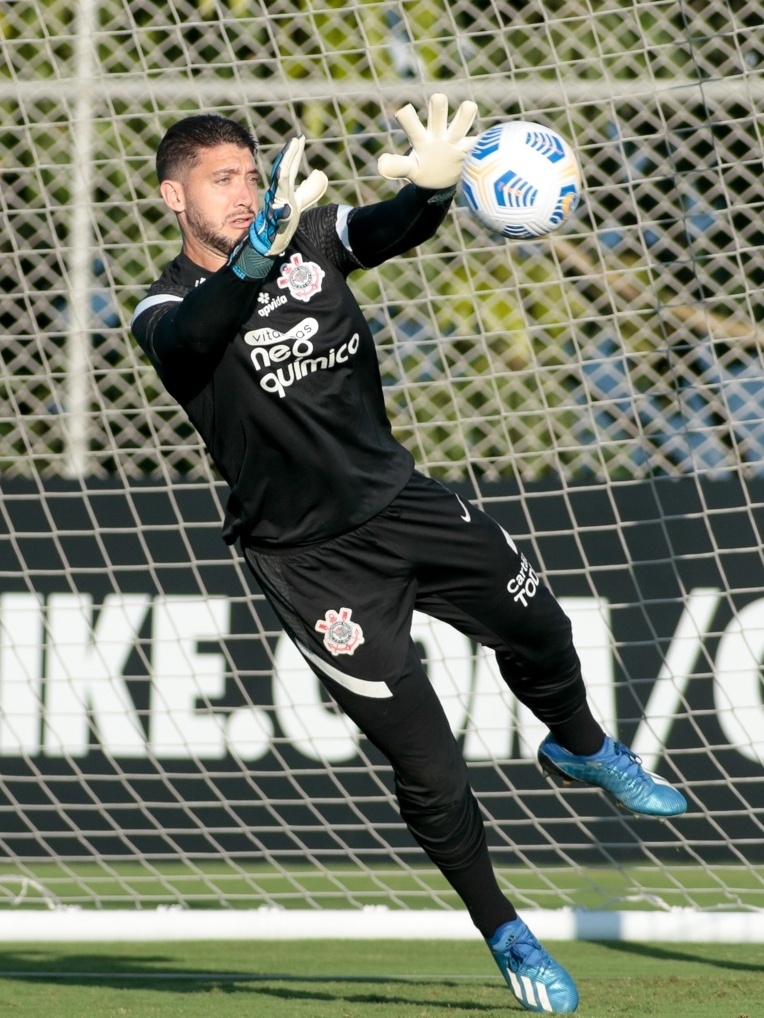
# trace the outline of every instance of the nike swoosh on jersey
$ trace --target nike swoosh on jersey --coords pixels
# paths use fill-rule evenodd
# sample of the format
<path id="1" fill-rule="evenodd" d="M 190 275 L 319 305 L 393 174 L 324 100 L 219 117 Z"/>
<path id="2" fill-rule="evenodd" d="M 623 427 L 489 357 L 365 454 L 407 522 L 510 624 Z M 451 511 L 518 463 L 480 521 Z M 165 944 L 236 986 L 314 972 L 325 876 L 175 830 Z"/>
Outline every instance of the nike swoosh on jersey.
<path id="1" fill-rule="evenodd" d="M 470 512 L 468 508 L 457 493 L 455 496 L 464 511 L 460 518 L 466 522 L 470 522 L 471 518 Z"/>

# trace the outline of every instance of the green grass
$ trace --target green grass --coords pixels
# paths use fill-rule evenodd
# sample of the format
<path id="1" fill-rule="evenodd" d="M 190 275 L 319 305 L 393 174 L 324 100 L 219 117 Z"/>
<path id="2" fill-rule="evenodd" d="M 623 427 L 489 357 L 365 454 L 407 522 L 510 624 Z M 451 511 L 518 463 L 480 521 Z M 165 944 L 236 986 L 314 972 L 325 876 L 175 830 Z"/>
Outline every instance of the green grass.
<path id="1" fill-rule="evenodd" d="M 0 953 L 0 1013 L 17 1018 L 316 1018 L 508 1018 L 527 1014 L 513 1000 L 481 941 L 463 942 L 346 942 L 342 941 L 145 943 L 20 945 L 4 944 Z M 580 1018 L 760 1018 L 764 1013 L 764 970 L 761 945 L 697 945 L 567 942 L 547 945 L 576 978 L 581 995 Z"/>
<path id="2" fill-rule="evenodd" d="M 23 865 L 0 861 L 0 895 L 13 900 L 25 885 L 20 906 L 40 908 L 43 893 L 59 904 L 90 906 L 97 900 L 103 908 L 153 907 L 177 903 L 192 908 L 217 907 L 252 908 L 267 904 L 285 908 L 356 908 L 367 905 L 414 908 L 462 907 L 443 877 L 431 868 L 375 865 L 371 867 L 291 864 L 287 868 L 249 862 L 236 865 L 224 861 L 174 862 L 118 861 L 62 863 L 34 861 Z M 498 868 L 501 885 L 519 907 L 561 908 L 567 906 L 589 909 L 654 907 L 657 900 L 670 907 L 727 908 L 764 908 L 764 867 L 716 866 L 627 865 L 608 867 Z"/>

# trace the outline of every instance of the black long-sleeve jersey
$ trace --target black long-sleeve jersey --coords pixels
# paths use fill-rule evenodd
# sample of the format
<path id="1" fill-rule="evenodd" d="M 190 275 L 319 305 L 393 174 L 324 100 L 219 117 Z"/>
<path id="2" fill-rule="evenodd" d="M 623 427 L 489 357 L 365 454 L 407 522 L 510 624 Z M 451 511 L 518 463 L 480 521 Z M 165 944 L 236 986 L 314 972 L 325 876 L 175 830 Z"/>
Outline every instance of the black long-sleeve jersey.
<path id="1" fill-rule="evenodd" d="M 324 540 L 359 526 L 388 505 L 406 483 L 413 470 L 413 457 L 394 439 L 385 408 L 376 351 L 370 329 L 346 281 L 349 273 L 408 250 L 433 234 L 445 216 L 448 200 L 409 185 L 392 200 L 358 208 L 331 204 L 305 211 L 288 249 L 276 259 L 263 281 L 241 281 L 227 265 L 210 276 L 182 253 L 173 260 L 136 308 L 131 327 L 137 340 L 202 437 L 219 472 L 230 488 L 223 537 L 230 544 L 243 534 L 254 544 L 292 546 Z"/>

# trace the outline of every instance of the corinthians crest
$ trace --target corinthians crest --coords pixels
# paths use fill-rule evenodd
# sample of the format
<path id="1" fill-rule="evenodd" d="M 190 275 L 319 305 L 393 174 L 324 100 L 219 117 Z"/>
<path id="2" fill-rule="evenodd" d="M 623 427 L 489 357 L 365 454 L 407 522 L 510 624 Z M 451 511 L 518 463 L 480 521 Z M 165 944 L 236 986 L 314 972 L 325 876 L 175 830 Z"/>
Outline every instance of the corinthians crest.
<path id="1" fill-rule="evenodd" d="M 363 632 L 360 625 L 351 620 L 352 610 L 343 606 L 338 612 L 332 610 L 326 611 L 324 619 L 318 620 L 315 624 L 315 630 L 324 633 L 324 644 L 332 655 L 351 654 L 364 642 Z"/>
<path id="2" fill-rule="evenodd" d="M 278 286 L 282 289 L 288 287 L 291 297 L 301 301 L 306 302 L 322 289 L 322 283 L 325 273 L 319 265 L 313 262 L 304 262 L 301 253 L 294 253 L 288 262 L 283 263 L 280 267 L 281 274 L 277 280 Z"/>

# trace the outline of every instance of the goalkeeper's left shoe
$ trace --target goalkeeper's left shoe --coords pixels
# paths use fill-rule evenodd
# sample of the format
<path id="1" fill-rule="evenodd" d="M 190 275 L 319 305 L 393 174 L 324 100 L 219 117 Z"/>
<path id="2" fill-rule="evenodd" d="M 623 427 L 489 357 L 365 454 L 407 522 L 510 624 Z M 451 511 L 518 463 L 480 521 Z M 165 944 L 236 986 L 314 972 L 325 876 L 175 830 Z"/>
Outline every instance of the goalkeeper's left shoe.
<path id="1" fill-rule="evenodd" d="M 654 817 L 668 817 L 683 814 L 688 807 L 684 796 L 664 779 L 646 770 L 639 757 L 623 744 L 606 736 L 603 747 L 595 754 L 588 756 L 573 755 L 558 744 L 550 733 L 538 749 L 538 759 L 544 774 L 561 777 L 565 783 L 578 782 L 599 787 L 612 795 L 618 805 L 636 814 Z"/>
<path id="2" fill-rule="evenodd" d="M 579 998 L 575 984 L 565 969 L 549 955 L 521 919 L 503 924 L 487 942 L 489 948 L 510 989 L 519 1003 L 529 1012 L 569 1014 L 577 1009 Z"/>

